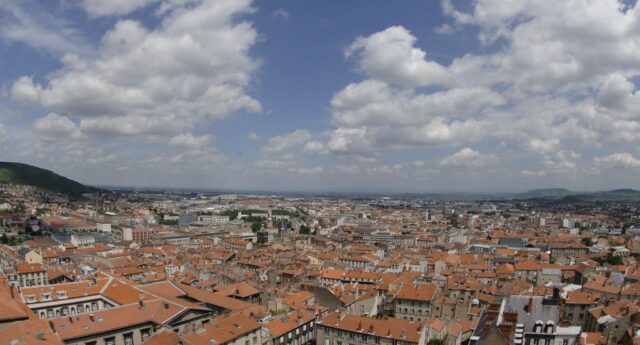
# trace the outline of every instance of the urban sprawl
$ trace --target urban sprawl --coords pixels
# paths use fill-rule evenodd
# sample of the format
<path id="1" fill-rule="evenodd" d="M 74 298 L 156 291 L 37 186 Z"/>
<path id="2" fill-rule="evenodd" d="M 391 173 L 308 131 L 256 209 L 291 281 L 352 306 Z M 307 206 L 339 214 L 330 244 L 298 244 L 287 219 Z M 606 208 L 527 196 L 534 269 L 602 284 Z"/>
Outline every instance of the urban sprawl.
<path id="1" fill-rule="evenodd" d="M 563 345 L 640 344 L 640 205 L 628 202 L 596 202 L 582 203 L 515 200 L 461 200 L 394 196 L 390 197 L 300 196 L 137 191 L 95 193 L 76 200 L 27 186 L 0 185 L 0 344 L 158 345 L 165 344 L 200 345 L 358 345 L 365 344 L 388 345 Z"/>

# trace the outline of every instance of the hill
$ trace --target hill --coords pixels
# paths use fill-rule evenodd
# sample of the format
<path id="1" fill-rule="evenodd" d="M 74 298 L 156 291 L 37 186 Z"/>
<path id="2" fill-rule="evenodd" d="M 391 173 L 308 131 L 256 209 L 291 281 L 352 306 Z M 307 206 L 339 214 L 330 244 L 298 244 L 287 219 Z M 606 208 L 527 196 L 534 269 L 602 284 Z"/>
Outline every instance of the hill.
<path id="1" fill-rule="evenodd" d="M 632 189 L 621 189 L 605 191 L 583 192 L 576 192 L 561 188 L 555 189 L 539 189 L 511 195 L 511 198 L 518 200 L 526 200 L 546 202 L 572 203 L 604 201 L 623 202 L 640 202 L 640 191 Z"/>
<path id="2" fill-rule="evenodd" d="M 545 189 L 536 189 L 513 195 L 514 198 L 519 199 L 530 199 L 545 198 L 543 199 L 552 198 L 560 198 L 575 194 L 577 193 L 568 190 L 564 188 L 549 188 Z"/>
<path id="3" fill-rule="evenodd" d="M 51 171 L 43 169 L 33 166 L 21 163 L 5 162 L 0 162 L 0 183 L 28 185 L 45 189 L 55 193 L 61 193 L 76 198 L 85 193 L 93 193 L 99 190 L 93 187 L 87 186 L 57 174 Z"/>

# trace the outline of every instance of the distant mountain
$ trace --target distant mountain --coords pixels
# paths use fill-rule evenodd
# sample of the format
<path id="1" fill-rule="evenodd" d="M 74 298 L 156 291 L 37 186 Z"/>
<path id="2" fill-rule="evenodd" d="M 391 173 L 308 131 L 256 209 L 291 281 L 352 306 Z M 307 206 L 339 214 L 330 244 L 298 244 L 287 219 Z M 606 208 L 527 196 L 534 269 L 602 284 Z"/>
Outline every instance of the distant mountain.
<path id="1" fill-rule="evenodd" d="M 28 185 L 45 189 L 52 192 L 64 194 L 76 198 L 85 193 L 93 193 L 99 190 L 99 189 L 85 185 L 59 175 L 51 171 L 25 164 L 9 162 L 0 162 L 0 183 Z"/>
<path id="2" fill-rule="evenodd" d="M 577 193 L 568 190 L 564 188 L 549 188 L 545 189 L 536 189 L 512 195 L 513 198 L 520 199 L 556 198 L 562 198 L 570 195 L 577 194 Z"/>
<path id="3" fill-rule="evenodd" d="M 640 191 L 632 189 L 621 189 L 605 191 L 585 192 L 576 192 L 561 188 L 554 189 L 539 189 L 511 195 L 513 199 L 524 200 L 554 201 L 563 203 L 580 202 L 608 201 L 631 202 L 640 202 Z"/>

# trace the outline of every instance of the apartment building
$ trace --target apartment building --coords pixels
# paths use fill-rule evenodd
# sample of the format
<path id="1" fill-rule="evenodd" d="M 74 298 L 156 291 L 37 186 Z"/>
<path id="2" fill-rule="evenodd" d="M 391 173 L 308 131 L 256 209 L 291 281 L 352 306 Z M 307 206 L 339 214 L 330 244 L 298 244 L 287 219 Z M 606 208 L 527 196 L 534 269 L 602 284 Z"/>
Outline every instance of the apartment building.
<path id="1" fill-rule="evenodd" d="M 421 322 L 431 317 L 433 310 L 434 302 L 438 294 L 438 287 L 430 284 L 406 284 L 401 287 L 394 298 L 395 303 L 394 316 L 397 318 L 413 321 Z"/>
<path id="2" fill-rule="evenodd" d="M 425 345 L 424 328 L 423 323 L 388 317 L 377 319 L 334 312 L 317 322 L 316 336 L 317 340 L 316 344 L 323 345 L 362 345 L 366 344 L 387 345 L 408 345 L 412 344 L 421 345 Z"/>
<path id="3" fill-rule="evenodd" d="M 311 313 L 300 311 L 294 311 L 276 319 L 266 322 L 265 325 L 271 338 L 269 345 L 308 345 L 315 344 L 316 339 L 315 334 L 315 329 L 314 324 L 315 320 L 315 316 Z"/>

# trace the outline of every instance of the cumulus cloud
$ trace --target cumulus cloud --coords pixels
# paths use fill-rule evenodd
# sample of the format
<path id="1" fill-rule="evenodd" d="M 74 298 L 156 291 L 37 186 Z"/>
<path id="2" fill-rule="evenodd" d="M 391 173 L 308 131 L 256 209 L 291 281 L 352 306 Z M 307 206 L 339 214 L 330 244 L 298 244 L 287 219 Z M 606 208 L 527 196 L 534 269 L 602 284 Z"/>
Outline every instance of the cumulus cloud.
<path id="1" fill-rule="evenodd" d="M 256 41 L 258 34 L 249 22 L 236 19 L 242 15 L 252 11 L 250 0 L 205 0 L 166 13 L 157 27 L 149 28 L 134 20 L 120 20 L 104 36 L 95 57 L 88 58 L 72 53 L 65 54 L 62 59 L 63 68 L 54 73 L 46 85 L 33 84 L 30 78 L 20 78 L 14 84 L 12 92 L 16 99 L 32 101 L 37 99 L 42 106 L 80 119 L 80 129 L 109 135 L 169 135 L 193 128 L 198 124 L 223 118 L 239 110 L 261 111 L 260 103 L 246 93 L 253 72 L 258 68 L 258 62 L 249 56 L 249 50 Z"/>
<path id="2" fill-rule="evenodd" d="M 302 175 L 307 175 L 320 174 L 324 172 L 324 168 L 322 167 L 304 168 L 298 168 L 296 172 Z"/>
<path id="3" fill-rule="evenodd" d="M 420 147 L 467 145 L 491 140 L 504 142 L 513 150 L 524 149 L 528 155 L 539 154 L 540 170 L 526 170 L 538 176 L 576 171 L 579 155 L 575 148 L 601 147 L 638 142 L 640 95 L 631 79 L 640 75 L 637 63 L 640 59 L 640 35 L 636 29 L 640 26 L 640 4 L 623 5 L 617 0 L 593 0 L 576 3 L 539 1 L 512 2 L 475 1 L 465 10 L 458 9 L 450 0 L 443 0 L 442 10 L 451 20 L 436 31 L 452 33 L 465 26 L 478 32 L 478 40 L 484 46 L 483 53 L 470 52 L 455 58 L 446 65 L 430 59 L 425 49 L 417 46 L 418 39 L 405 28 L 394 26 L 356 39 L 346 49 L 346 54 L 364 75 L 364 80 L 347 85 L 333 96 L 331 103 L 333 129 L 325 146 L 332 152 L 350 157 L 379 157 L 384 151 Z"/>
<path id="4" fill-rule="evenodd" d="M 628 153 L 616 153 L 609 155 L 595 158 L 594 161 L 597 165 L 604 167 L 627 168 L 640 168 L 640 159 L 635 158 L 634 156 Z"/>
<path id="5" fill-rule="evenodd" d="M 31 103 L 35 103 L 39 102 L 40 95 L 42 88 L 33 84 L 32 77 L 23 76 L 13 83 L 11 90 L 11 97 L 15 100 L 22 102 Z"/>
<path id="6" fill-rule="evenodd" d="M 344 51 L 347 57 L 358 56 L 358 66 L 372 78 L 407 86 L 426 86 L 445 82 L 449 75 L 446 68 L 435 62 L 426 60 L 426 53 L 422 50 L 414 47 L 417 40 L 408 30 L 400 26 L 394 26 L 366 37 L 359 37 Z"/>
<path id="7" fill-rule="evenodd" d="M 480 167 L 489 164 L 493 163 L 498 159 L 493 155 L 487 154 L 483 154 L 470 148 L 466 147 L 455 153 L 444 158 L 440 162 L 440 166 L 449 166 L 458 167 L 462 166 L 469 167 Z"/>
<path id="8" fill-rule="evenodd" d="M 25 44 L 40 51 L 47 53 L 61 54 L 67 52 L 86 53 L 90 45 L 86 42 L 76 28 L 72 26 L 66 21 L 51 13 L 47 13 L 36 8 L 24 8 L 27 2 L 17 1 L 0 1 L 0 36 L 10 41 Z"/>
<path id="9" fill-rule="evenodd" d="M 138 9 L 142 8 L 159 1 L 160 0 L 81 0 L 80 5 L 84 11 L 92 17 L 96 17 L 128 14 Z"/>
<path id="10" fill-rule="evenodd" d="M 284 19 L 284 20 L 289 19 L 290 14 L 286 11 L 283 9 L 277 9 L 272 12 L 272 15 L 277 18 Z"/>
<path id="11" fill-rule="evenodd" d="M 253 141 L 257 141 L 261 139 L 261 138 L 257 133 L 253 132 L 249 132 L 247 135 L 247 139 Z"/>
<path id="12" fill-rule="evenodd" d="M 328 151 L 325 145 L 321 142 L 317 140 L 313 140 L 306 142 L 303 147 L 303 151 L 310 153 L 320 154 L 324 154 L 328 153 Z"/>
<path id="13" fill-rule="evenodd" d="M 50 113 L 44 117 L 40 118 L 33 122 L 33 128 L 44 136 L 54 138 L 63 139 L 65 140 L 70 138 L 74 139 L 81 138 L 82 136 L 77 125 L 72 121 L 68 117 L 54 113 Z"/>
<path id="14" fill-rule="evenodd" d="M 293 132 L 283 135 L 273 137 L 269 139 L 261 149 L 263 153 L 268 154 L 280 154 L 286 151 L 290 150 L 294 148 L 303 145 L 307 141 L 311 139 L 311 135 L 308 130 L 298 129 Z"/>
<path id="15" fill-rule="evenodd" d="M 4 143 L 7 141 L 8 141 L 9 132 L 7 128 L 1 122 L 0 124 L 0 143 Z"/>
<path id="16" fill-rule="evenodd" d="M 188 149 L 202 149 L 207 147 L 210 143 L 211 139 L 211 135 L 194 136 L 190 133 L 184 133 L 173 137 L 169 142 L 170 145 L 172 145 Z"/>

